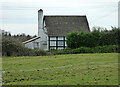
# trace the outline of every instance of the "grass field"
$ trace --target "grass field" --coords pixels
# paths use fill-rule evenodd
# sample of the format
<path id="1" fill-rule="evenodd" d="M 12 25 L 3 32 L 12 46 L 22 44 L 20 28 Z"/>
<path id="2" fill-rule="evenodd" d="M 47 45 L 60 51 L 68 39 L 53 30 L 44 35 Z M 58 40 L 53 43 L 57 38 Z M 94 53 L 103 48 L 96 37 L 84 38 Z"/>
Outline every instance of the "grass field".
<path id="1" fill-rule="evenodd" d="M 118 85 L 118 54 L 116 53 L 105 53 L 103 54 L 72 54 L 64 55 L 46 56 L 42 56 L 24 57 L 3 57 L 2 62 L 3 66 L 2 64 L 3 71 L 6 71 L 2 74 L 3 78 L 3 84 L 8 85 L 12 84 L 13 85 Z"/>

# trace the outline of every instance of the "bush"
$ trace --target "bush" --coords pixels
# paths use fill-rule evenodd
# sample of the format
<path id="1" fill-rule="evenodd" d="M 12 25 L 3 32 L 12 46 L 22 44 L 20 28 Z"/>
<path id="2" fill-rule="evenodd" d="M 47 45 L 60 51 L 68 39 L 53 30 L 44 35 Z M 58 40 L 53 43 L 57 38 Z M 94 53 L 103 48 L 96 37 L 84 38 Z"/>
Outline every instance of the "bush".
<path id="1" fill-rule="evenodd" d="M 107 46 L 99 46 L 91 48 L 89 47 L 82 47 L 74 49 L 68 48 L 60 50 L 52 51 L 52 54 L 56 55 L 57 54 L 72 54 L 85 53 L 107 53 L 118 52 L 118 46 L 114 45 L 111 45 Z"/>
<path id="2" fill-rule="evenodd" d="M 78 42 L 79 38 L 79 32 L 78 31 L 74 31 L 72 32 L 67 34 L 66 39 L 67 37 L 67 41 L 65 42 L 67 42 L 67 46 L 70 48 L 75 49 L 73 48 L 78 48 L 79 46 L 79 40 Z"/>
<path id="3" fill-rule="evenodd" d="M 104 46 L 99 46 L 94 48 L 94 53 L 109 53 L 110 51 L 108 47 Z"/>
<path id="4" fill-rule="evenodd" d="M 112 28 L 114 29 L 108 31 L 104 30 L 105 31 L 95 30 L 91 32 L 81 32 L 75 31 L 68 33 L 66 37 L 67 39 L 67 46 L 72 49 L 75 49 L 81 47 L 91 47 L 89 48 L 99 46 L 112 45 L 116 45 L 120 44 L 120 39 L 119 39 L 120 37 L 119 32 L 120 34 L 120 29 L 116 28 Z"/>
<path id="5" fill-rule="evenodd" d="M 92 48 L 84 47 L 79 47 L 81 48 L 77 48 L 72 50 L 73 52 L 73 54 L 82 53 L 93 53 L 93 49 Z"/>
<path id="6" fill-rule="evenodd" d="M 3 37 L 2 40 L 2 56 L 40 56 L 47 55 L 47 52 L 43 50 L 34 49 L 33 51 L 33 49 L 25 48 L 20 42 L 15 40 L 11 38 L 7 38 Z"/>
<path id="7" fill-rule="evenodd" d="M 47 55 L 47 52 L 41 49 L 40 50 L 38 49 L 34 49 L 35 55 L 36 56 L 43 56 Z"/>
<path id="8" fill-rule="evenodd" d="M 11 56 L 13 55 L 17 56 L 19 54 L 23 54 L 21 53 L 20 52 L 20 51 L 23 47 L 19 42 L 14 40 L 11 38 L 4 38 L 3 36 L 2 41 L 2 55 L 5 56 Z M 21 52 L 22 52 L 22 51 L 21 50 Z"/>
<path id="9" fill-rule="evenodd" d="M 82 32 L 74 31 L 70 33 L 67 34 L 67 45 L 68 47 L 73 49 L 81 47 L 93 47 L 98 46 L 100 42 L 100 38 L 101 34 L 99 31 L 95 30 L 92 32 Z"/>

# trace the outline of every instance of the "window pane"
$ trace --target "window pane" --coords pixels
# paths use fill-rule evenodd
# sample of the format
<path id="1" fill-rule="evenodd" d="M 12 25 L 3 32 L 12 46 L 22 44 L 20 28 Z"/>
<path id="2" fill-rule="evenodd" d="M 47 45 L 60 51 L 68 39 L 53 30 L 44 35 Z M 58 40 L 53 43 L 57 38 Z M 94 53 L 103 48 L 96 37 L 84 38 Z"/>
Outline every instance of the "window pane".
<path id="1" fill-rule="evenodd" d="M 65 42 L 65 46 L 67 46 L 66 40 Z"/>
<path id="2" fill-rule="evenodd" d="M 58 41 L 58 46 L 64 46 L 64 41 Z"/>
<path id="3" fill-rule="evenodd" d="M 66 38 L 65 36 L 65 40 L 68 40 Z"/>
<path id="4" fill-rule="evenodd" d="M 56 49 L 56 47 L 50 47 L 50 49 Z"/>
<path id="5" fill-rule="evenodd" d="M 50 46 L 56 46 L 56 41 L 50 41 Z"/>
<path id="6" fill-rule="evenodd" d="M 62 47 L 58 47 L 58 49 L 65 49 Z"/>
<path id="7" fill-rule="evenodd" d="M 56 37 L 50 37 L 50 40 L 56 40 Z"/>
<path id="8" fill-rule="evenodd" d="M 58 37 L 58 40 L 64 40 L 64 37 Z"/>

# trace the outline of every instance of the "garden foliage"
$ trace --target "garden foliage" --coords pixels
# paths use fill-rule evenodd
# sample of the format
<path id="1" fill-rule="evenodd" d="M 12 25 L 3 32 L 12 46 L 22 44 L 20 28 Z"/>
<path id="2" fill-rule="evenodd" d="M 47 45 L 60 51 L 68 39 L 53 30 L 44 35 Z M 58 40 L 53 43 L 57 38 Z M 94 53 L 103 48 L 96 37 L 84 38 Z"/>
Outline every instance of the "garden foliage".
<path id="1" fill-rule="evenodd" d="M 33 49 L 29 49 L 24 47 L 23 44 L 22 45 L 19 41 L 12 39 L 14 38 L 9 38 L 3 37 L 2 40 L 2 55 L 5 56 L 38 56 L 43 55 L 41 56 L 46 55 L 48 54 L 43 50 L 34 49 L 33 51 Z"/>
<path id="2" fill-rule="evenodd" d="M 78 48 L 81 47 L 94 47 L 98 46 L 113 45 L 118 45 L 120 41 L 119 42 L 119 37 L 120 29 L 116 28 L 112 28 L 114 29 L 108 31 L 108 30 L 101 31 L 99 30 L 94 30 L 91 32 L 82 32 L 74 31 L 67 34 L 67 46 L 72 49 Z"/>
<path id="3" fill-rule="evenodd" d="M 53 52 L 51 53 L 55 55 L 58 54 L 72 54 L 85 53 L 117 53 L 118 51 L 118 46 L 116 45 L 107 45 L 105 46 L 98 46 L 90 48 L 91 47 L 82 47 L 74 49 L 68 48 L 60 50 L 53 50 L 49 52 Z"/>

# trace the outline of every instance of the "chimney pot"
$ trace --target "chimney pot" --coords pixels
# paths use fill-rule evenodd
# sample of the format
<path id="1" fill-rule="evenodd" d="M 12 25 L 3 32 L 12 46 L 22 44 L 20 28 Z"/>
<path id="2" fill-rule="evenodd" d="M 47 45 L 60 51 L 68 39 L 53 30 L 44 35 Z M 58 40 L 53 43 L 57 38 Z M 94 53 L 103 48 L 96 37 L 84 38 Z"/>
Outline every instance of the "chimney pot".
<path id="1" fill-rule="evenodd" d="M 41 8 L 39 11 L 43 11 Z"/>

